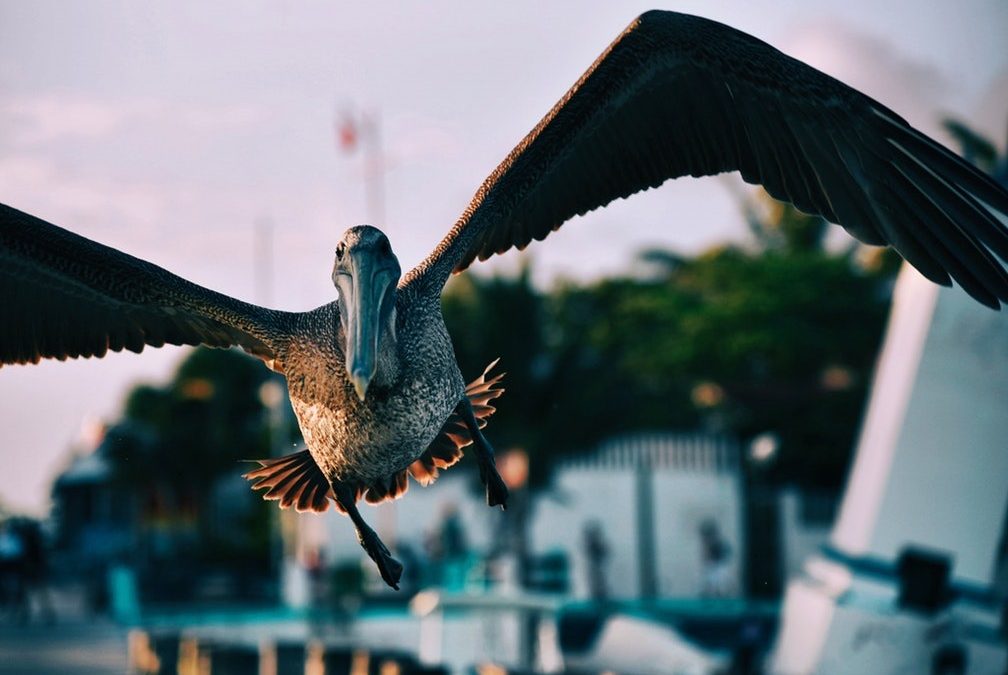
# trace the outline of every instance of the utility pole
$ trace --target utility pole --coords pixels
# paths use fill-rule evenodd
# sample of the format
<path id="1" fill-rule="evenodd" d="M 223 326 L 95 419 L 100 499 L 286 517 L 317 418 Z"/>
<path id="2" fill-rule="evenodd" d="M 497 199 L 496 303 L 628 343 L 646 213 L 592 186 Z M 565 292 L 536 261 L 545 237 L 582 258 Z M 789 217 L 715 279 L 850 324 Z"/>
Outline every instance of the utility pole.
<path id="1" fill-rule="evenodd" d="M 373 226 L 380 227 L 385 227 L 385 180 L 386 164 L 382 141 L 380 115 L 376 110 L 362 115 L 362 122 L 365 132 L 364 154 L 365 166 L 365 184 L 367 208 L 367 215 Z"/>
<path id="2" fill-rule="evenodd" d="M 642 600 L 651 601 L 657 597 L 658 583 L 656 565 L 656 548 L 654 522 L 654 466 L 650 458 L 642 458 L 635 472 L 635 484 L 636 510 L 639 595 Z"/>
<path id="3" fill-rule="evenodd" d="M 382 141 L 380 112 L 373 109 L 356 114 L 347 110 L 337 113 L 336 124 L 336 139 L 339 149 L 348 154 L 354 153 L 359 145 L 363 154 L 364 171 L 363 175 L 364 183 L 366 214 L 369 224 L 379 227 L 385 227 L 385 176 L 388 166 Z"/>

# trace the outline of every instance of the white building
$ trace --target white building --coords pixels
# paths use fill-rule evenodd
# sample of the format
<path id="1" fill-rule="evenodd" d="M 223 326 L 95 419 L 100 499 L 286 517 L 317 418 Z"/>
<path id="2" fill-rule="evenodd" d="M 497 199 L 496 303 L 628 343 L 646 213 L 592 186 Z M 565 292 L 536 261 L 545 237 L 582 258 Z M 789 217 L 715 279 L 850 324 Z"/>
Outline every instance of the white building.
<path id="1" fill-rule="evenodd" d="M 905 265 L 895 289 L 892 313 L 854 463 L 837 522 L 824 553 L 808 558 L 804 574 L 792 580 L 787 589 L 778 641 L 770 663 L 770 672 L 785 674 L 832 673 L 929 673 L 943 664 L 950 672 L 1003 673 L 1006 661 L 1001 602 L 993 592 L 1008 503 L 1008 315 L 983 308 L 959 289 L 938 288 Z"/>

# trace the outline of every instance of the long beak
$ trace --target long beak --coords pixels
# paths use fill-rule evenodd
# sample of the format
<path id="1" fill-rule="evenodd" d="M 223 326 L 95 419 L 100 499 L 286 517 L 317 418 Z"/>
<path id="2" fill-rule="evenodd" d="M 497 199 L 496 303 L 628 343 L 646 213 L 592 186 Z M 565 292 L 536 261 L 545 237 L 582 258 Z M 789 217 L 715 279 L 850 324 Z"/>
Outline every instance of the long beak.
<path id="1" fill-rule="evenodd" d="M 384 270 L 377 267 L 374 260 L 367 253 L 353 256 L 352 263 L 353 267 L 351 293 L 343 301 L 347 303 L 346 312 L 348 325 L 344 327 L 347 341 L 346 366 L 349 377 L 359 398 L 363 401 L 369 385 L 376 372 L 378 341 L 381 330 L 381 310 L 386 295 L 391 287 Z"/>

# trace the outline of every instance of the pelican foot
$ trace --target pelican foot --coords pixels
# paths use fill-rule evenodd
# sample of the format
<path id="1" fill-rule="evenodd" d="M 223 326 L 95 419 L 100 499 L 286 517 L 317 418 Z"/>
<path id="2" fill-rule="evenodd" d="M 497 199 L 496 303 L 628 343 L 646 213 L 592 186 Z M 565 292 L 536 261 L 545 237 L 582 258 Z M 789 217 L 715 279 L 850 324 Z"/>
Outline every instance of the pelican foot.
<path id="1" fill-rule="evenodd" d="M 392 557 L 389 551 L 374 531 L 368 528 L 368 530 L 360 534 L 359 540 L 361 545 L 369 556 L 375 563 L 383 580 L 394 590 L 399 590 L 398 584 L 403 571 L 403 565 Z"/>
<path id="2" fill-rule="evenodd" d="M 508 489 L 492 462 L 480 462 L 480 469 L 481 480 L 486 488 L 486 493 L 487 503 L 489 507 L 500 506 L 506 511 L 509 494 Z"/>

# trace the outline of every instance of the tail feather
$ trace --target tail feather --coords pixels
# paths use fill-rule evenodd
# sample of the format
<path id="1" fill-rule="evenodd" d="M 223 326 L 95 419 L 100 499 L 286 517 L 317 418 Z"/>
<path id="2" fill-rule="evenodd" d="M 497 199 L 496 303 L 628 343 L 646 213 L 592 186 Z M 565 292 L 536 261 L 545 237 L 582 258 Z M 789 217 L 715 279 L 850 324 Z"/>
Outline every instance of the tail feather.
<path id="1" fill-rule="evenodd" d="M 266 490 L 262 497 L 267 500 L 278 501 L 280 508 L 293 508 L 298 512 L 326 512 L 333 497 L 331 486 L 307 449 L 274 459 L 252 460 L 259 464 L 258 468 L 243 474 L 243 478 L 253 481 L 252 490 Z"/>
<path id="2" fill-rule="evenodd" d="M 393 500 L 399 498 L 408 490 L 407 471 L 403 470 L 383 480 L 366 486 L 363 497 L 368 503 L 377 504 L 387 500 Z"/>

